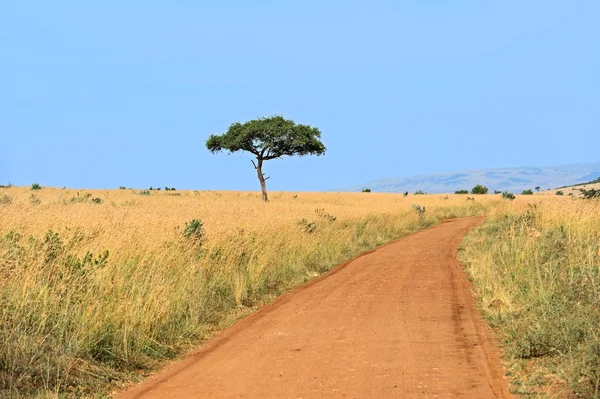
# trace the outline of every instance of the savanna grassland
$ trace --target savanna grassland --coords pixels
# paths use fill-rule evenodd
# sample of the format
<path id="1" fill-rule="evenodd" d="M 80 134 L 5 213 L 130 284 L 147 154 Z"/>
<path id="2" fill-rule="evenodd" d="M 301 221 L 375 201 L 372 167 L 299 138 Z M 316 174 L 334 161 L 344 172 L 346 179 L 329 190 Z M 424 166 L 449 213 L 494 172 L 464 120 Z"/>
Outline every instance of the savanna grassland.
<path id="1" fill-rule="evenodd" d="M 39 189 L 13 187 L 0 190 L 0 397 L 104 397 L 110 390 L 141 378 L 144 374 L 197 345 L 201 340 L 291 288 L 320 275 L 346 259 L 406 234 L 438 224 L 440 219 L 486 214 L 487 222 L 467 235 L 460 253 L 484 314 L 501 339 L 514 392 L 525 396 L 598 397 L 600 361 L 600 202 L 562 196 L 519 196 L 513 201 L 490 195 L 467 195 L 414 195 L 366 193 L 272 193 L 269 203 L 263 203 L 257 193 L 244 192 Z M 421 215 L 412 205 L 427 207 Z"/>
<path id="2" fill-rule="evenodd" d="M 470 201 L 463 196 L 403 195 L 367 193 L 272 193 L 270 202 L 264 204 L 257 194 L 245 192 L 113 190 L 108 191 L 12 187 L 0 189 L 0 391 L 3 396 L 70 397 L 102 396 L 125 382 L 139 379 L 149 370 L 189 349 L 216 329 L 222 328 L 288 289 L 315 277 L 350 257 L 404 235 L 439 223 L 440 219 L 482 214 L 501 200 L 489 196 Z M 426 206 L 426 212 L 420 215 L 411 204 Z"/>
<path id="3" fill-rule="evenodd" d="M 476 288 L 483 314 L 497 332 L 503 345 L 514 392 L 523 397 L 600 398 L 600 199 L 586 200 L 553 196 L 554 200 L 506 202 L 491 209 L 485 224 L 469 233 L 464 241 L 461 258 Z"/>

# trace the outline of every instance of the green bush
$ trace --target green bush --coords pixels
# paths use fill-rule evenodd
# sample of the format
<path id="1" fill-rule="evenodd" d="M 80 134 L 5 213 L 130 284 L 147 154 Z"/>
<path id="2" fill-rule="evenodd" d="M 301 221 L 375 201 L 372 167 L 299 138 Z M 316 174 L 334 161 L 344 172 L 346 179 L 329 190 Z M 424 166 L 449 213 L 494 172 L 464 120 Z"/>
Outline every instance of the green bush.
<path id="1" fill-rule="evenodd" d="M 366 188 L 362 189 L 363 194 L 364 193 L 368 193 L 371 192 L 371 189 L 369 188 Z"/>
<path id="2" fill-rule="evenodd" d="M 148 196 L 151 195 L 150 190 L 140 190 L 139 193 L 139 195 L 144 195 Z"/>
<path id="3" fill-rule="evenodd" d="M 31 186 L 31 190 L 40 190 L 42 188 L 40 184 L 36 183 L 33 183 Z"/>
<path id="4" fill-rule="evenodd" d="M 100 204 L 104 201 L 101 198 L 97 197 L 91 199 L 91 202 L 96 204 Z"/>
<path id="5" fill-rule="evenodd" d="M 561 196 L 565 195 L 563 194 L 565 193 L 561 190 L 557 190 L 556 193 L 556 195 Z"/>
<path id="6" fill-rule="evenodd" d="M 404 197 L 407 197 L 409 193 L 407 192 L 409 191 L 405 191 L 403 194 Z"/>
<path id="7" fill-rule="evenodd" d="M 423 195 L 427 194 L 425 192 L 421 190 L 417 190 L 414 194 L 415 195 Z"/>
<path id="8" fill-rule="evenodd" d="M 488 187 L 481 185 L 475 185 L 471 191 L 471 194 L 487 194 L 488 192 Z"/>
<path id="9" fill-rule="evenodd" d="M 600 189 L 591 189 L 585 190 L 587 189 L 579 189 L 579 190 L 584 198 L 587 199 L 596 198 L 600 198 Z"/>
<path id="10" fill-rule="evenodd" d="M 468 190 L 462 189 L 463 190 L 459 190 L 455 191 L 455 194 L 468 194 L 469 192 Z"/>
<path id="11" fill-rule="evenodd" d="M 205 232 L 203 226 L 203 222 L 198 219 L 194 219 L 189 222 L 185 222 L 185 227 L 183 233 L 184 237 L 185 237 L 196 242 L 201 242 L 205 236 Z"/>
<path id="12" fill-rule="evenodd" d="M 508 191 L 504 191 L 502 194 L 502 198 L 504 199 L 513 200 L 515 199 L 515 195 L 512 193 Z"/>
<path id="13" fill-rule="evenodd" d="M 533 191 L 530 189 L 526 189 L 528 190 L 523 190 L 521 194 L 524 195 L 533 195 Z"/>

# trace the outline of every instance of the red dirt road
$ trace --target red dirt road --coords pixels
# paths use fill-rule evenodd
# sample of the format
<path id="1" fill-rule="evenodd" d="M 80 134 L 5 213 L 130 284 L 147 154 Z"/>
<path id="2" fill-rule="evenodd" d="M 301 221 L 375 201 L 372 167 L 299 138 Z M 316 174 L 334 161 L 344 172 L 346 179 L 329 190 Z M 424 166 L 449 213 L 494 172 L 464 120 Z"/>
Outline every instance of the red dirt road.
<path id="1" fill-rule="evenodd" d="M 486 327 L 477 312 L 468 283 L 456 258 L 457 248 L 466 230 L 482 222 L 482 217 L 455 220 L 403 238 L 349 261 L 323 276 L 298 288 L 216 336 L 182 362 L 174 363 L 165 370 L 120 395 L 121 399 L 144 398 L 443 398 L 450 397 L 481 398 L 510 398 L 497 351 Z"/>

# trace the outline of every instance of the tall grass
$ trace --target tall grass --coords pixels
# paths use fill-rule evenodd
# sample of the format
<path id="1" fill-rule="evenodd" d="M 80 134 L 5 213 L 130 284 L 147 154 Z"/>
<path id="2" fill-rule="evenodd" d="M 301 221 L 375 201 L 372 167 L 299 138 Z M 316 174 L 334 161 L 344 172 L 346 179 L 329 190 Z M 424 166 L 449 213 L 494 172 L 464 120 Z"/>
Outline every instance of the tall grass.
<path id="1" fill-rule="evenodd" d="M 475 202 L 438 196 L 419 196 L 417 202 L 428 210 L 421 216 L 411 208 L 414 198 L 397 195 L 274 193 L 271 202 L 263 203 L 255 193 L 227 192 L 180 192 L 180 197 L 158 192 L 146 197 L 129 190 L 85 192 L 44 188 L 32 202 L 29 190 L 12 187 L 10 199 L 0 207 L 0 396 L 72 397 L 89 396 L 104 392 L 125 381 L 136 379 L 165 360 L 175 356 L 219 328 L 290 288 L 323 273 L 341 261 L 393 239 L 435 224 L 442 218 L 482 214 L 494 199 L 479 199 Z"/>
<path id="2" fill-rule="evenodd" d="M 498 332 L 503 341 L 514 391 L 525 396 L 599 398 L 600 392 L 600 201 L 556 197 L 557 201 L 538 201 L 507 203 L 494 209 L 483 226 L 470 232 L 464 242 L 461 257 L 475 285 L 484 315 Z"/>

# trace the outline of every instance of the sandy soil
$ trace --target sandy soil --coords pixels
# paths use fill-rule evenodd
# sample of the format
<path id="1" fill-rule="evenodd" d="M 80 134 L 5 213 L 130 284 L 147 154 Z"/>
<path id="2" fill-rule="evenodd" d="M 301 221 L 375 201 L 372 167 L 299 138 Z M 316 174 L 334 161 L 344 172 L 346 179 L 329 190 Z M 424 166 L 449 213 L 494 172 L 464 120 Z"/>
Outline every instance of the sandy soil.
<path id="1" fill-rule="evenodd" d="M 481 222 L 481 217 L 455 220 L 401 239 L 342 264 L 329 273 L 290 292 L 208 341 L 196 352 L 119 395 L 120 399 L 147 398 L 434 398 L 458 397 L 473 398 L 510 398 L 497 350 L 489 331 L 477 312 L 469 285 L 456 258 L 457 248 L 465 231 Z"/>

